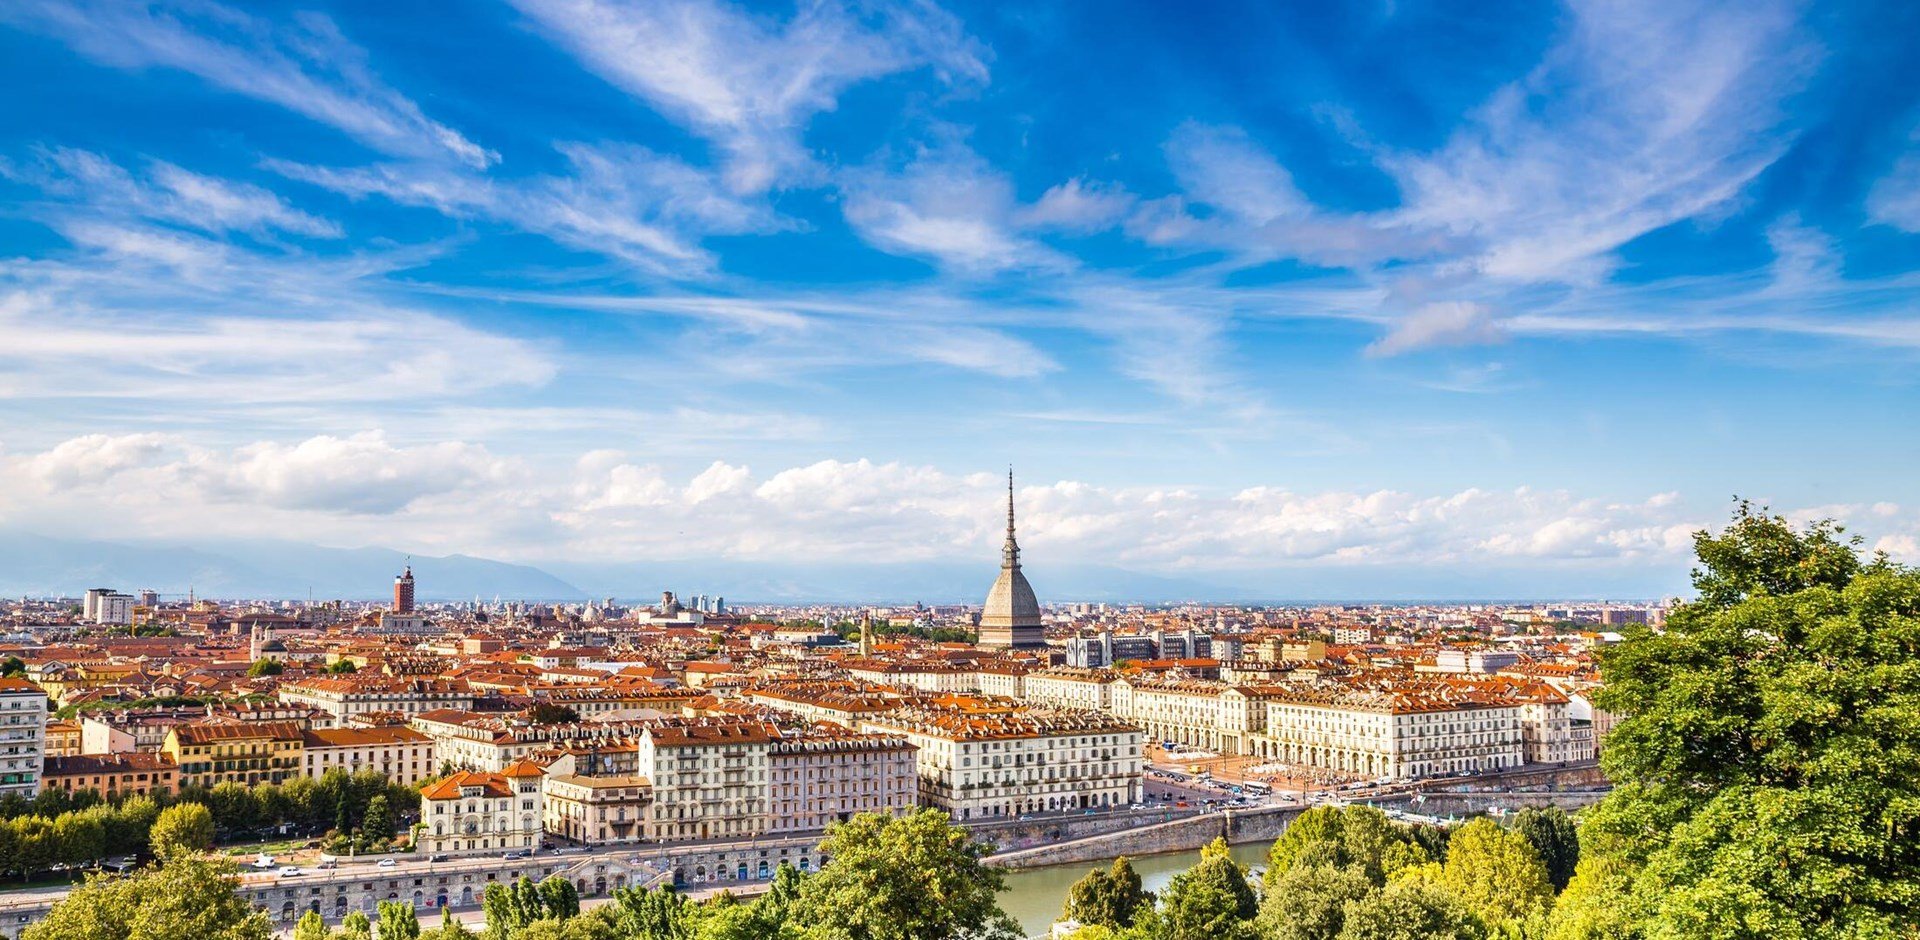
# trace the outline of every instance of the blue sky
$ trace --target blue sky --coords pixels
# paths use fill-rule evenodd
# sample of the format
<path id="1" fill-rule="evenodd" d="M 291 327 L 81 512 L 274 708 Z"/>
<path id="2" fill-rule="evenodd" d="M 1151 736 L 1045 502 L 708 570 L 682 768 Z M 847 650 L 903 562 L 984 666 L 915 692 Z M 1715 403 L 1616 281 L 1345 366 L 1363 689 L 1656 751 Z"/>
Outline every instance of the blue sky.
<path id="1" fill-rule="evenodd" d="M 993 559 L 995 473 L 1019 465 L 1031 559 L 1259 579 L 1457 571 L 1463 591 L 1516 589 L 1533 573 L 1593 571 L 1596 583 L 1674 587 L 1692 528 L 1723 518 L 1734 493 L 1804 516 L 1836 515 L 1902 558 L 1920 557 L 1916 359 L 1920 357 L 1920 11 L 1909 4 L 808 4 L 578 0 L 371 4 L 20 3 L 0 7 L 0 314 L 0 526 L 141 537 L 284 537 L 547 562 L 711 559 L 841 563 Z"/>

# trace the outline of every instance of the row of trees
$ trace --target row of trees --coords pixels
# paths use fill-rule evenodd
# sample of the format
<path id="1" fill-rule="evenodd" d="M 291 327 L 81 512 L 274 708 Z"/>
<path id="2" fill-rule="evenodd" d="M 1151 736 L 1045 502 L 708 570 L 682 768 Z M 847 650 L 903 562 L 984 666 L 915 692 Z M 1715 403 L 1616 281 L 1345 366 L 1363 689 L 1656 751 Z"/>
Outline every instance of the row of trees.
<path id="1" fill-rule="evenodd" d="M 986 849 L 936 811 L 899 819 L 868 814 L 831 829 L 822 847 L 835 861 L 811 876 L 782 865 L 769 892 L 748 904 L 727 897 L 696 904 L 667 889 L 621 888 L 610 903 L 583 913 L 573 886 L 563 878 L 490 885 L 483 896 L 486 925 L 477 933 L 446 917 L 436 929 L 423 931 L 409 902 L 380 903 L 376 919 L 355 911 L 331 932 L 317 915 L 305 916 L 295 928 L 296 940 L 630 940 L 799 940 L 806 938 L 858 940 L 1015 940 L 1020 931 L 995 901 L 1004 884 L 1001 873 L 980 863 Z M 221 869 L 169 837 L 159 864 L 123 878 L 93 877 L 23 935 L 23 940 L 263 940 L 272 935 L 271 923 L 239 898 Z M 183 812 L 205 814 L 198 805 Z"/>
<path id="2" fill-rule="evenodd" d="M 211 788 L 186 787 L 172 797 L 141 796 L 105 799 L 93 791 L 46 791 L 34 800 L 16 802 L 31 809 L 0 821 L 0 873 L 25 878 L 56 866 L 87 867 L 107 858 L 143 854 L 149 850 L 150 830 L 169 807 L 192 806 L 204 808 L 209 829 L 206 844 L 284 824 L 315 832 L 331 829 L 361 851 L 378 849 L 393 837 L 403 813 L 418 812 L 418 791 L 393 784 L 376 770 L 349 774 L 334 769 L 319 779 L 297 778 L 281 785 L 243 786 L 227 782 Z"/>
<path id="3" fill-rule="evenodd" d="M 1526 810 L 1509 830 L 1483 817 L 1451 833 L 1438 827 L 1401 825 L 1374 809 L 1320 807 L 1305 812 L 1269 850 L 1267 868 L 1257 887 L 1220 840 L 1203 851 L 1200 863 L 1176 876 L 1159 898 L 1146 891 L 1126 859 L 1088 875 L 1070 889 L 1064 915 L 1082 924 L 1079 940 L 1386 940 L 1390 938 L 1481 938 L 1491 936 L 1544 936 L 1556 887 L 1543 857 L 1578 856 L 1572 824 L 1560 810 Z"/>

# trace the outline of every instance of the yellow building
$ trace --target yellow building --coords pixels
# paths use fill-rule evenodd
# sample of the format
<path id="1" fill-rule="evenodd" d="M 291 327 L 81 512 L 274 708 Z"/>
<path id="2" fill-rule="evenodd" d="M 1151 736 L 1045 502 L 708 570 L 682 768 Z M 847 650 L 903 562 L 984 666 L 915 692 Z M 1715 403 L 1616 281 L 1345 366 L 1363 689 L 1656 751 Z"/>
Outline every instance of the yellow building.
<path id="1" fill-rule="evenodd" d="M 173 757 L 179 769 L 181 787 L 210 787 L 229 781 L 248 786 L 266 783 L 279 783 L 304 774 L 304 734 L 300 723 L 291 721 L 268 721 L 180 725 L 170 730 L 160 750 Z"/>

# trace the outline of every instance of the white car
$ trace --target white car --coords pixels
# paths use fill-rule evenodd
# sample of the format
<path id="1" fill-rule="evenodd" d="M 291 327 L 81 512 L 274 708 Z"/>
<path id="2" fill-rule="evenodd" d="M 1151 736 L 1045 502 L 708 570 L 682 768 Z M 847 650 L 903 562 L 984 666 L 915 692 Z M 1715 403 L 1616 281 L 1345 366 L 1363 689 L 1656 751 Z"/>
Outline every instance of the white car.
<path id="1" fill-rule="evenodd" d="M 304 874 L 304 870 L 300 868 L 292 866 L 287 866 L 279 869 L 278 874 L 282 877 L 290 877 Z"/>
<path id="2" fill-rule="evenodd" d="M 266 869 L 275 867 L 276 861 L 274 857 L 263 853 L 258 856 L 252 863 L 252 867 L 259 869 Z"/>
<path id="3" fill-rule="evenodd" d="M 398 861 L 392 858 L 383 858 L 377 863 L 377 867 L 384 868 L 390 868 L 397 867 Z"/>

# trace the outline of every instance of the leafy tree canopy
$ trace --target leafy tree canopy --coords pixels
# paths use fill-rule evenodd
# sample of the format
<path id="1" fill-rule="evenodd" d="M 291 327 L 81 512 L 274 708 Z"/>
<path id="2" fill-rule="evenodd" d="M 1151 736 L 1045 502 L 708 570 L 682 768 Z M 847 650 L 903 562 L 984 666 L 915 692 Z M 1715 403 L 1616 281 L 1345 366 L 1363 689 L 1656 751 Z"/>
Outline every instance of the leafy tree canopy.
<path id="1" fill-rule="evenodd" d="M 1920 933 L 1920 574 L 1877 557 L 1865 560 L 1839 527 L 1822 521 L 1800 528 L 1742 502 L 1725 531 L 1696 535 L 1698 600 L 1673 610 L 1663 633 L 1639 631 L 1601 656 L 1605 687 L 1597 704 L 1622 717 L 1607 739 L 1601 762 L 1617 786 L 1580 827 L 1584 852 L 1618 858 L 1632 871 L 1582 888 L 1609 892 L 1596 906 L 1632 909 L 1649 936 L 1893 937 Z"/>

